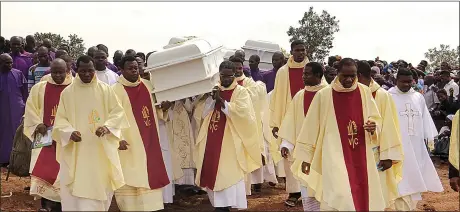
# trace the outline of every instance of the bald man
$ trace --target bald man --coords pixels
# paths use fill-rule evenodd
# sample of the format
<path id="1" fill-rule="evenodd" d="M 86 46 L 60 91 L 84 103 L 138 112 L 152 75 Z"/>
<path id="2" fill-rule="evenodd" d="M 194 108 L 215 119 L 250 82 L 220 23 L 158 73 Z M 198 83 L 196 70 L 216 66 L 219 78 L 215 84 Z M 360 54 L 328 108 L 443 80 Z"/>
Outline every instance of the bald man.
<path id="1" fill-rule="evenodd" d="M 13 60 L 11 56 L 5 53 L 0 55 L 0 124 L 1 128 L 0 133 L 0 166 L 5 167 L 8 165 L 14 137 L 16 130 L 20 124 L 24 113 L 25 102 L 28 96 L 27 81 L 23 74 L 18 70 L 13 68 Z"/>
<path id="2" fill-rule="evenodd" d="M 67 71 L 67 63 L 62 59 L 58 58 L 52 61 L 50 69 L 52 74 L 44 80 L 34 85 L 31 90 L 31 94 L 27 101 L 24 118 L 24 134 L 33 142 L 37 136 L 50 136 L 51 130 L 54 124 L 54 118 L 60 98 L 61 93 L 72 81 L 72 76 Z M 41 199 L 41 208 L 50 211 L 61 211 L 58 177 L 59 169 L 59 164 L 56 160 L 56 142 L 44 142 L 41 146 L 34 142 L 32 153 L 30 170 L 31 178 L 30 195 Z"/>
<path id="3" fill-rule="evenodd" d="M 99 50 L 96 46 L 91 46 L 93 47 L 88 48 L 87 53 L 87 55 L 93 58 L 94 58 L 94 53 Z"/>
<path id="4" fill-rule="evenodd" d="M 237 50 L 234 55 L 235 57 L 239 57 L 239 58 L 243 59 L 243 62 L 246 61 L 245 56 L 245 52 L 242 50 Z M 246 77 L 251 77 L 251 75 L 250 68 L 247 66 L 243 66 L 243 72 Z"/>
<path id="5" fill-rule="evenodd" d="M 31 67 L 28 72 L 28 87 L 29 91 L 36 83 L 40 82 L 41 78 L 45 75 L 46 71 L 50 68 L 51 59 L 49 55 L 49 50 L 46 46 L 42 46 L 37 49 L 37 51 L 38 63 Z"/>
<path id="6" fill-rule="evenodd" d="M 21 51 L 23 47 L 23 40 L 18 36 L 12 36 L 10 40 L 11 51 L 10 55 L 13 61 L 12 68 L 19 70 L 22 72 L 26 79 L 28 78 L 28 72 L 29 68 L 33 65 L 33 61 L 32 57 L 28 54 L 25 54 L 21 52 Z"/>
<path id="7" fill-rule="evenodd" d="M 43 39 L 43 44 L 41 45 L 47 47 L 49 51 L 49 55 L 52 61 L 53 60 L 56 58 L 55 55 L 56 50 L 52 45 L 52 41 L 50 39 L 47 38 Z"/>

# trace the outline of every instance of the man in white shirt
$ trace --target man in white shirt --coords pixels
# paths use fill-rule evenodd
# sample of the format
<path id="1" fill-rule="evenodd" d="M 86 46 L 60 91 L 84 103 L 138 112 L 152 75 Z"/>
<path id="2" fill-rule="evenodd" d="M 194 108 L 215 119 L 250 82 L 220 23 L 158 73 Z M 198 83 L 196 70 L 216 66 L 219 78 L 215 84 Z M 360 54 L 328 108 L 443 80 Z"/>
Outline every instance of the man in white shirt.
<path id="1" fill-rule="evenodd" d="M 119 76 L 114 72 L 106 67 L 107 61 L 107 55 L 104 51 L 100 50 L 97 50 L 94 54 L 93 58 L 95 62 L 96 75 L 99 80 L 108 84 L 109 85 L 115 84 L 117 81 Z"/>
<path id="2" fill-rule="evenodd" d="M 431 109 L 435 107 L 439 102 L 439 101 L 436 95 L 436 91 L 438 90 L 435 84 L 434 83 L 434 76 L 430 75 L 427 75 L 424 79 L 424 90 L 423 95 L 428 109 Z"/>
<path id="3" fill-rule="evenodd" d="M 457 100 L 459 93 L 459 86 L 454 81 L 451 76 L 451 71 L 449 64 L 446 62 L 442 62 L 441 65 L 441 71 L 440 76 L 441 82 L 445 84 L 444 88 L 449 96 L 453 93 L 454 100 Z"/>

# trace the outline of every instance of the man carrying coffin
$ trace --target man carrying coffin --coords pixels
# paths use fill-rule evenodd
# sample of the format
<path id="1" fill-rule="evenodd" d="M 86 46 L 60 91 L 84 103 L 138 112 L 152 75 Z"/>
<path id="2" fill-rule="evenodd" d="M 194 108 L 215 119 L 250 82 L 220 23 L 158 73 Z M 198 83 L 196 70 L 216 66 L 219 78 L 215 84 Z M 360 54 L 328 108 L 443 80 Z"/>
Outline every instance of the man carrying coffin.
<path id="1" fill-rule="evenodd" d="M 52 138 L 57 142 L 57 159 L 60 165 L 60 191 L 62 211 L 108 211 L 114 191 L 126 184 L 125 183 L 118 153 L 119 143 L 121 139 L 121 130 L 130 127 L 127 118 L 114 92 L 107 84 L 96 79 L 93 59 L 87 55 L 77 58 L 77 75 L 72 84 L 62 91 L 53 131 Z"/>
<path id="2" fill-rule="evenodd" d="M 416 209 L 416 203 L 422 199 L 421 193 L 429 191 L 436 192 L 442 192 L 443 188 L 441 182 L 427 150 L 425 141 L 428 141 L 428 145 L 432 150 L 434 147 L 434 138 L 438 133 L 431 117 L 423 95 L 416 91 L 412 88 L 413 78 L 412 72 L 406 68 L 400 67 L 396 77 L 397 85 L 388 91 L 392 96 L 396 106 L 398 117 L 404 152 L 404 162 L 401 182 L 398 184 L 399 198 L 395 200 L 394 206 L 391 208 L 401 211 L 407 211 Z"/>
<path id="3" fill-rule="evenodd" d="M 373 147 L 376 158 L 376 163 L 382 163 L 379 161 L 388 159 L 389 155 L 394 155 L 392 167 L 386 170 L 380 170 L 379 173 L 382 189 L 387 207 L 393 204 L 398 197 L 398 191 L 397 186 L 402 178 L 402 162 L 404 154 L 402 145 L 401 136 L 399 130 L 399 122 L 394 102 L 390 94 L 372 79 L 371 74 L 371 67 L 367 61 L 358 61 L 357 65 L 358 67 L 358 81 L 371 89 L 372 94 L 382 118 L 382 126 L 380 127 L 379 140 L 379 146 Z"/>
<path id="4" fill-rule="evenodd" d="M 315 197 L 320 203 L 320 211 L 384 211 L 385 203 L 381 188 L 377 167 L 372 150 L 373 143 L 378 143 L 378 133 L 376 129 L 382 121 L 376 105 L 371 95 L 369 88 L 357 82 L 357 69 L 355 61 L 350 58 L 345 58 L 338 63 L 338 75 L 331 85 L 317 92 L 311 103 L 298 137 L 294 152 L 294 159 L 302 162 L 302 164 L 292 168 L 297 172 L 302 171 L 307 174 L 306 181 L 308 188 L 308 192 L 314 192 Z M 386 169 L 392 166 L 392 157 L 387 160 L 383 160 L 380 166 Z"/>
<path id="5" fill-rule="evenodd" d="M 118 78 L 118 82 L 112 86 L 113 90 L 121 104 L 131 127 L 122 130 L 123 140 L 120 141 L 119 154 L 126 185 L 115 191 L 115 195 L 118 206 L 121 211 L 154 211 L 163 209 L 163 199 L 162 188 L 170 183 L 166 170 L 162 154 L 159 140 L 158 119 L 162 119 L 164 115 L 162 110 L 155 107 L 152 98 L 152 88 L 150 83 L 140 77 L 138 69 L 138 63 L 135 57 L 131 56 L 124 56 L 119 63 L 122 75 Z"/>
<path id="6" fill-rule="evenodd" d="M 247 208 L 246 193 L 245 189 L 244 176 L 250 173 L 261 166 L 259 143 L 257 131 L 257 125 L 255 115 L 250 96 L 247 90 L 238 84 L 235 78 L 235 67 L 231 61 L 224 61 L 219 66 L 220 78 L 220 82 L 213 90 L 212 97 L 208 98 L 203 113 L 204 120 L 202 126 L 207 126 L 201 128 L 198 136 L 195 150 L 197 170 L 196 183 L 200 187 L 205 188 L 207 192 L 212 205 L 216 208 L 216 211 L 229 211 L 229 207 L 243 209 Z"/>
<path id="7" fill-rule="evenodd" d="M 236 70 L 235 75 L 237 83 L 241 86 L 247 89 L 251 99 L 254 110 L 257 123 L 257 131 L 261 156 L 261 161 L 266 156 L 265 151 L 265 142 L 263 137 L 262 118 L 263 109 L 267 94 L 265 85 L 261 82 L 256 82 L 251 78 L 246 77 L 243 73 L 243 60 L 238 57 L 232 56 L 228 59 L 234 64 Z M 262 184 L 264 181 L 263 174 L 263 170 L 261 166 L 260 168 L 256 170 L 247 176 L 246 185 L 246 189 L 247 194 L 251 195 L 251 185 L 254 185 L 254 192 L 260 192 Z"/>
<path id="8" fill-rule="evenodd" d="M 61 92 L 72 82 L 73 78 L 71 74 L 66 72 L 66 62 L 59 58 L 51 62 L 51 76 L 45 81 L 39 82 L 32 87 L 25 108 L 24 129 L 24 133 L 31 141 L 38 140 L 39 135 L 46 136 L 53 125 L 57 110 Z M 61 211 L 60 201 L 58 176 L 59 170 L 59 164 L 56 160 L 56 141 L 45 145 L 32 148 L 32 154 L 30 166 L 31 179 L 30 194 L 36 197 L 41 197 L 41 208 L 50 211 Z"/>
<path id="9" fill-rule="evenodd" d="M 323 69 L 322 65 L 316 62 L 311 62 L 305 65 L 303 73 L 303 79 L 305 87 L 296 94 L 292 100 L 285 115 L 278 135 L 282 140 L 282 144 L 280 145 L 282 157 L 288 160 L 290 165 L 293 161 L 291 154 L 296 144 L 297 136 L 299 133 L 303 123 L 304 118 L 308 110 L 313 98 L 317 92 L 328 85 L 326 81 L 322 80 L 323 76 Z M 319 203 L 314 200 L 314 198 L 309 199 L 306 195 L 306 184 L 301 187 L 301 192 L 303 195 L 304 211 L 317 210 L 319 209 Z M 302 178 L 305 174 L 300 174 L 300 178 L 294 174 L 294 176 L 302 182 Z M 288 166 L 290 169 L 291 165 Z"/>
<path id="10" fill-rule="evenodd" d="M 277 142 L 280 146 L 281 141 L 278 137 L 278 131 L 289 105 L 296 93 L 305 87 L 302 78 L 303 71 L 305 66 L 309 61 L 306 55 L 306 49 L 305 44 L 301 41 L 298 40 L 291 43 L 291 52 L 292 56 L 289 58 L 287 63 L 279 69 L 276 75 L 274 90 L 272 91 L 270 103 L 270 128 L 272 128 L 273 136 L 278 139 Z M 290 207 L 294 207 L 296 203 L 301 196 L 299 182 L 293 177 L 288 160 L 284 159 L 284 166 L 286 177 L 286 190 L 289 194 L 288 198 L 284 203 Z"/>

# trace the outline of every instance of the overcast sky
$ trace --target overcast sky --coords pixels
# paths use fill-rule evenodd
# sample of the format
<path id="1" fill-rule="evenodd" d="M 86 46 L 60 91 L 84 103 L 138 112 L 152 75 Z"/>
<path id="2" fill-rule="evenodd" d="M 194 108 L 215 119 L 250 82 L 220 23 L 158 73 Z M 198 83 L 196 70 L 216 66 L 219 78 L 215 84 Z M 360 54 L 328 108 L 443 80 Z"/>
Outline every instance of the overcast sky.
<path id="1" fill-rule="evenodd" d="M 14 35 L 24 36 L 38 32 L 51 32 L 60 34 L 65 37 L 69 34 L 76 33 L 84 39 L 86 48 L 101 43 L 107 45 L 111 54 L 118 49 L 125 51 L 130 48 L 147 53 L 153 50 L 159 50 L 166 45 L 171 37 L 192 35 L 213 37 L 229 48 L 241 48 L 248 39 L 272 41 L 289 50 L 289 38 L 286 33 L 290 25 L 296 25 L 311 5 L 318 13 L 325 9 L 340 20 L 340 31 L 335 35 L 334 46 L 330 54 L 362 59 L 373 59 L 377 56 L 388 61 L 396 60 L 402 58 L 417 64 L 423 58 L 427 49 L 444 44 L 459 46 L 459 2 L 405 2 L 314 2 L 291 2 L 287 3 L 275 2 L 167 2 L 99 2 L 95 3 L 83 2 L 43 3 L 29 2 L 1 2 L 1 35 L 8 39 Z"/>

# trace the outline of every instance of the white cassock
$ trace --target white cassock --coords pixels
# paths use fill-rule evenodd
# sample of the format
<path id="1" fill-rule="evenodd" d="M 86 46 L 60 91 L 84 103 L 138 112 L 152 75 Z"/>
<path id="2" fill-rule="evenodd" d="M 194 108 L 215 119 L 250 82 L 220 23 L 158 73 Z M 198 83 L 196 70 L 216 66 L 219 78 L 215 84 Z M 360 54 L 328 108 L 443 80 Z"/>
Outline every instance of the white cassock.
<path id="1" fill-rule="evenodd" d="M 411 210 L 415 209 L 416 202 L 422 199 L 421 193 L 429 191 L 434 192 L 442 192 L 443 188 L 441 182 L 427 150 L 425 140 L 429 141 L 429 146 L 432 146 L 435 137 L 438 133 L 426 105 L 424 97 L 419 93 L 412 89 L 406 93 L 401 92 L 396 86 L 389 90 L 394 100 L 396 107 L 399 120 L 404 152 L 403 171 L 403 178 L 398 187 L 399 194 L 409 206 Z"/>
<path id="2" fill-rule="evenodd" d="M 165 165 L 168 176 L 169 179 L 171 183 L 164 187 L 163 190 L 163 202 L 166 203 L 173 203 L 173 196 L 175 195 L 173 167 L 172 160 L 172 158 L 170 150 L 170 144 L 168 138 L 168 133 L 167 129 L 166 122 L 160 119 L 158 121 L 159 126 L 160 144 L 161 147 Z"/>
<path id="3" fill-rule="evenodd" d="M 116 73 L 111 70 L 107 68 L 105 70 L 101 71 L 97 71 L 95 72 L 98 79 L 103 82 L 107 83 L 108 85 L 112 85 L 116 83 L 117 83 L 118 77 L 119 77 Z"/>
<path id="4" fill-rule="evenodd" d="M 271 93 L 270 91 L 267 96 L 267 103 L 262 117 L 263 127 L 264 140 L 265 148 L 265 154 L 266 156 L 265 161 L 266 163 L 264 167 L 263 165 L 263 179 L 268 182 L 277 183 L 278 183 L 276 176 L 276 173 L 275 166 L 273 158 L 270 153 L 269 148 L 271 142 L 276 142 L 275 139 L 272 134 L 271 130 L 269 126 L 269 109 L 268 105 L 270 101 Z"/>
<path id="5" fill-rule="evenodd" d="M 175 184 L 180 185 L 195 185 L 195 166 L 193 160 L 193 147 L 195 143 L 194 140 L 194 135 L 193 126 L 190 120 L 190 114 L 193 109 L 193 105 L 188 97 L 184 103 L 180 100 L 174 102 L 174 107 L 169 114 L 170 120 L 174 123 L 172 124 L 173 130 L 173 145 L 175 149 L 176 154 L 179 154 L 178 158 L 181 166 L 184 175 L 179 179 L 175 180 Z M 187 113 L 186 118 L 182 116 L 182 119 L 173 116 L 181 114 L 173 111 L 177 110 L 183 113 Z M 184 110 L 180 110 L 183 108 Z"/>

